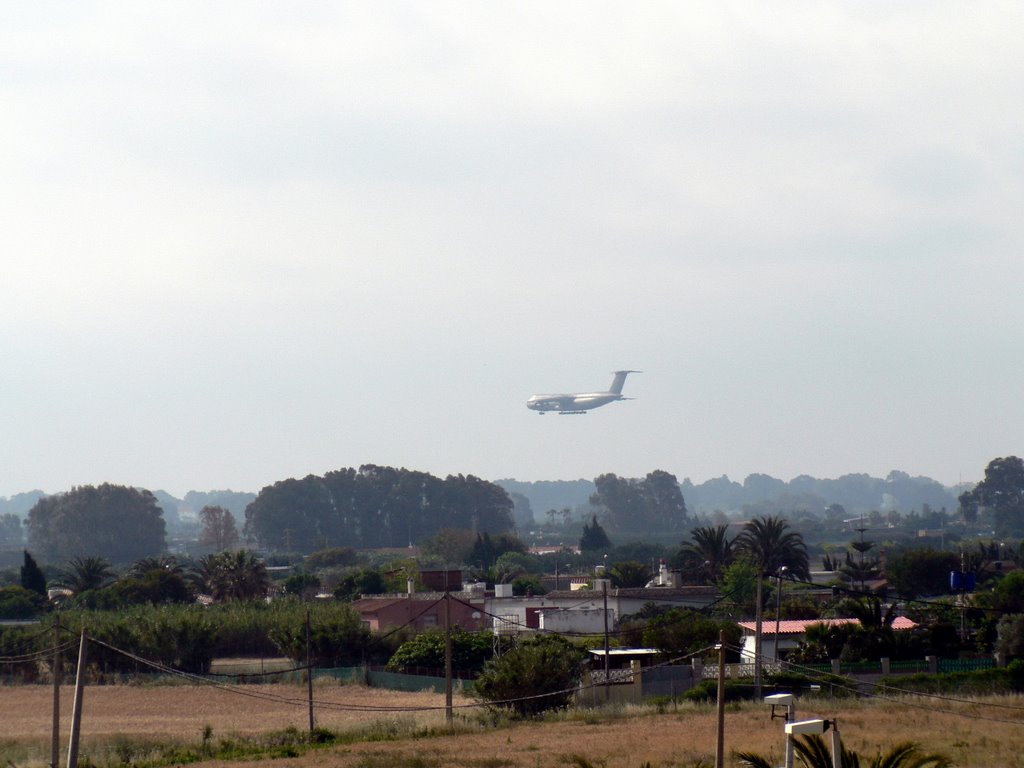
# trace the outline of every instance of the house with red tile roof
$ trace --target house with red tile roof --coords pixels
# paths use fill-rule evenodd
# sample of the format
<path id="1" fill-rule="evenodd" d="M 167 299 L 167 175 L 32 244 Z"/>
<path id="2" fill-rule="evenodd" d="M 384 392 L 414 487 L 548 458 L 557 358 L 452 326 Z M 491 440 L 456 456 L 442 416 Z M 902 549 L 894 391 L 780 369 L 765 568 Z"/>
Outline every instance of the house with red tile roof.
<path id="1" fill-rule="evenodd" d="M 444 593 L 416 593 L 397 595 L 365 596 L 352 602 L 352 607 L 359 613 L 362 623 L 373 632 L 381 632 L 404 627 L 414 634 L 431 629 L 444 627 L 445 617 L 445 606 Z M 453 596 L 450 607 L 452 626 L 472 631 L 484 628 L 484 601 L 479 597 L 469 597 L 461 592 Z"/>
<path id="2" fill-rule="evenodd" d="M 787 652 L 796 650 L 805 637 L 808 626 L 816 625 L 837 626 L 849 624 L 860 624 L 857 618 L 834 618 L 830 619 L 784 620 L 778 622 L 778 631 L 774 619 L 762 621 L 762 659 L 786 658 Z M 755 644 L 756 622 L 752 621 L 737 622 L 743 632 L 743 648 L 740 656 L 746 661 L 753 661 L 755 657 Z M 893 620 L 892 628 L 897 631 L 904 631 L 916 628 L 918 624 L 906 617 L 900 616 Z"/>

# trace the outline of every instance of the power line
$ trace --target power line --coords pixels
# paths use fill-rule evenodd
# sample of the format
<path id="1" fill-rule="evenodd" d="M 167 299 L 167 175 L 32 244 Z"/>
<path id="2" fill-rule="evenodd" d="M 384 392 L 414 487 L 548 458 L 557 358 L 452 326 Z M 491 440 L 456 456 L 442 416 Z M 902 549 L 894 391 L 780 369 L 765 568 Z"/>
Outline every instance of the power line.
<path id="1" fill-rule="evenodd" d="M 798 664 L 786 663 L 792 667 L 802 671 L 809 677 L 820 680 L 862 698 L 875 699 L 901 704 L 924 710 L 963 717 L 968 719 L 1018 725 L 1024 724 L 1023 720 L 1012 720 L 976 715 L 960 711 L 930 706 L 909 700 L 900 699 L 880 693 L 866 693 L 861 690 L 861 685 L 884 689 L 889 687 L 885 684 L 868 681 L 862 682 L 850 677 L 830 675 Z M 991 706 L 980 701 L 960 699 L 922 692 L 903 690 L 901 692 L 909 699 L 916 697 L 954 702 L 973 706 Z M 1024 708 L 993 704 L 991 705 L 1023 712 Z M 730 650 L 742 652 L 741 648 L 734 646 L 727 646 Z M 834 682 L 837 676 L 846 683 Z"/>
<path id="2" fill-rule="evenodd" d="M 69 641 L 57 647 L 52 647 L 42 650 L 35 651 L 27 654 L 7 656 L 0 656 L 0 664 L 9 664 L 22 663 L 30 661 L 47 660 L 52 659 L 54 652 L 57 651 L 63 652 L 74 646 L 74 642 Z"/>

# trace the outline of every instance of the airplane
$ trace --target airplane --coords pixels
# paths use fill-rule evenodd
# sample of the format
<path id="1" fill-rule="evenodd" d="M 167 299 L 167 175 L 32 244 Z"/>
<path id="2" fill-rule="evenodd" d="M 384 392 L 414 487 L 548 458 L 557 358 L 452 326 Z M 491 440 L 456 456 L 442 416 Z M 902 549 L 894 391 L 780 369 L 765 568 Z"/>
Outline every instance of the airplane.
<path id="1" fill-rule="evenodd" d="M 633 399 L 624 397 L 621 393 L 626 376 L 630 373 L 640 373 L 640 371 L 626 370 L 615 371 L 613 381 L 608 391 L 600 392 L 560 394 L 537 394 L 530 397 L 526 404 L 529 409 L 537 411 L 542 415 L 548 411 L 556 411 L 561 415 L 582 414 L 591 409 L 602 406 L 614 401 Z"/>

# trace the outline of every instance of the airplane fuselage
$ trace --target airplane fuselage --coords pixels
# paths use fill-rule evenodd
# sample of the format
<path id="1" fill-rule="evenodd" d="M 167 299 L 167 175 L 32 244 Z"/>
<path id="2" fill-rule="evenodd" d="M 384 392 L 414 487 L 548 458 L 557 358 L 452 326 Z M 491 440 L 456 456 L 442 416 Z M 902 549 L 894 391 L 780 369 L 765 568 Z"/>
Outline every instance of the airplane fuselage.
<path id="1" fill-rule="evenodd" d="M 531 396 L 527 402 L 527 407 L 540 412 L 555 411 L 563 413 L 581 413 L 617 400 L 627 399 L 621 395 L 608 392 L 597 392 L 593 393 L 563 394 L 540 394 Z"/>
<path id="2" fill-rule="evenodd" d="M 623 396 L 621 390 L 627 374 L 636 371 L 616 371 L 610 390 L 598 392 L 559 394 L 537 394 L 530 397 L 526 404 L 529 409 L 543 413 L 553 411 L 564 415 L 573 414 L 581 414 L 614 401 L 630 399 Z"/>

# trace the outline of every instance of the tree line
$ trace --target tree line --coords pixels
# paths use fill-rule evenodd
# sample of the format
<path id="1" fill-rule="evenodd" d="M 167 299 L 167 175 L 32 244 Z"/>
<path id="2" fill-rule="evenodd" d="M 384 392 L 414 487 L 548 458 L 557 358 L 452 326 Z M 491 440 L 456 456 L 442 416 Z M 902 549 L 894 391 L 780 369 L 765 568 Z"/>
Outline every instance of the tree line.
<path id="1" fill-rule="evenodd" d="M 499 486 L 471 475 L 450 475 L 443 479 L 424 472 L 363 464 L 358 470 L 351 468 L 278 482 L 261 490 L 256 499 L 246 508 L 244 534 L 265 548 L 279 551 L 308 552 L 329 547 L 344 546 L 359 548 L 403 547 L 415 544 L 445 528 L 459 528 L 494 534 L 513 529 L 512 502 L 508 494 Z"/>
<path id="2" fill-rule="evenodd" d="M 364 465 L 296 479 L 282 480 L 262 489 L 246 509 L 242 535 L 265 550 L 305 553 L 330 547 L 378 548 L 403 547 L 420 542 L 446 527 L 496 534 L 513 529 L 511 500 L 503 488 L 471 475 L 450 475 L 442 479 L 428 473 L 373 465 Z M 106 483 L 76 487 L 67 492 L 39 498 L 29 511 L 24 523 L 30 549 L 45 562 L 60 562 L 83 556 L 100 556 L 118 565 L 166 552 L 167 526 L 157 496 L 147 490 Z M 218 550 L 235 546 L 239 537 L 234 515 L 222 506 L 203 508 L 201 543 Z M 19 522 L 13 514 L 0 519 L 0 534 L 20 546 Z"/>

